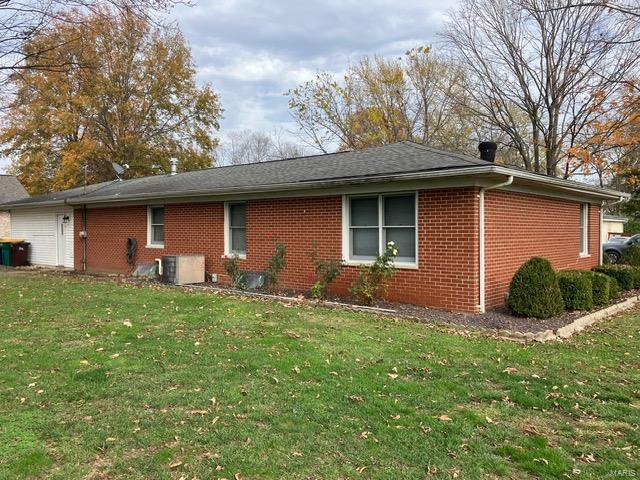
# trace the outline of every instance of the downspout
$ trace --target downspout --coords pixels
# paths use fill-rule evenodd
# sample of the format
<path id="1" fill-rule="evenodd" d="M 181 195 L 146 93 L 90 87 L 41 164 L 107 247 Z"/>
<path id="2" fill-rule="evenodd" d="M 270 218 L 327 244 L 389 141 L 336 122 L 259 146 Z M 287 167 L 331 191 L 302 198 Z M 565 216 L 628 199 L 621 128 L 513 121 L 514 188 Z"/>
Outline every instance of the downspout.
<path id="1" fill-rule="evenodd" d="M 85 203 L 83 206 L 83 231 L 81 235 L 83 244 L 83 255 L 82 264 L 83 272 L 87 272 L 87 240 L 88 236 L 87 217 L 87 207 Z"/>
<path id="2" fill-rule="evenodd" d="M 602 265 L 603 261 L 603 245 L 602 240 L 603 218 L 605 209 L 623 202 L 623 201 L 627 200 L 626 198 L 621 196 L 618 200 L 613 201 L 610 203 L 606 203 L 604 200 L 601 205 L 600 213 L 599 244 L 600 248 L 599 249 L 599 264 Z"/>
<path id="3" fill-rule="evenodd" d="M 479 195 L 479 313 L 485 313 L 486 309 L 485 302 L 485 193 L 486 191 L 511 185 L 513 181 L 513 175 L 509 175 L 506 181 L 485 187 L 480 188 Z"/>

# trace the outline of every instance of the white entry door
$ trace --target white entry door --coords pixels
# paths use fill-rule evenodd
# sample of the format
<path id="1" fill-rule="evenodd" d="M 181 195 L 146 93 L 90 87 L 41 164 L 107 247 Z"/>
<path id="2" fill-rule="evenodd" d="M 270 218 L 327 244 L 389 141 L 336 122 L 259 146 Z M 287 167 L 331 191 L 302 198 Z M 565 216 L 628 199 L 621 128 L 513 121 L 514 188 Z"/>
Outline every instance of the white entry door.
<path id="1" fill-rule="evenodd" d="M 57 258 L 56 264 L 59 266 L 64 266 L 65 262 L 66 248 L 66 243 L 65 230 L 68 225 L 64 221 L 65 214 L 56 214 L 56 219 L 57 231 L 56 236 L 57 254 L 56 258 Z"/>

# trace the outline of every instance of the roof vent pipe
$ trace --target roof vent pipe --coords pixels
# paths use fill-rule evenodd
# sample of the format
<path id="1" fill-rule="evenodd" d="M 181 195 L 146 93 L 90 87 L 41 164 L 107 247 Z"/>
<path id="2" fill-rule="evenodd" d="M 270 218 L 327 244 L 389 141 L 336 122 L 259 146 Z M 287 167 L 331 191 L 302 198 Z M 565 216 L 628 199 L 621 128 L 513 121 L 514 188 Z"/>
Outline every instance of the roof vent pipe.
<path id="1" fill-rule="evenodd" d="M 175 158 L 171 158 L 170 161 L 171 167 L 170 174 L 172 175 L 176 175 L 177 173 L 177 168 L 178 160 Z"/>
<path id="2" fill-rule="evenodd" d="M 495 156 L 497 149 L 497 143 L 493 142 L 480 142 L 478 146 L 480 153 L 480 158 L 485 161 L 492 163 L 495 161 Z"/>

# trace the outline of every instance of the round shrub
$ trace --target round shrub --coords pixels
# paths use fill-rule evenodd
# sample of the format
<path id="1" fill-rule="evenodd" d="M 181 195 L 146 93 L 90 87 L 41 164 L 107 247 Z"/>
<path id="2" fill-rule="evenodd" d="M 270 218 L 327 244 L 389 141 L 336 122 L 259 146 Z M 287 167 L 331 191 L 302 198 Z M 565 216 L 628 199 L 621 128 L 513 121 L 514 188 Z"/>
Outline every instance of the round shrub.
<path id="1" fill-rule="evenodd" d="M 611 299 L 611 291 L 610 285 L 611 281 L 616 282 L 613 278 L 598 272 L 591 272 L 592 276 L 592 296 L 594 305 L 606 305 Z"/>
<path id="2" fill-rule="evenodd" d="M 628 268 L 631 272 L 633 285 L 633 288 L 636 289 L 640 288 L 640 267 L 629 266 Z"/>
<path id="3" fill-rule="evenodd" d="M 511 280 L 507 305 L 515 313 L 520 315 L 538 318 L 547 318 L 561 314 L 564 310 L 564 303 L 556 274 L 550 262 L 542 257 L 533 257 L 524 263 L 517 271 Z"/>
<path id="4" fill-rule="evenodd" d="M 557 276 L 559 285 L 566 309 L 571 311 L 576 310 L 591 310 L 593 306 L 592 276 L 588 272 L 572 270 L 560 271 Z"/>
<path id="5" fill-rule="evenodd" d="M 608 277 L 609 281 L 609 294 L 610 300 L 619 300 L 621 296 L 621 292 L 618 283 L 615 278 L 611 277 Z"/>
<path id="6" fill-rule="evenodd" d="M 622 263 L 636 267 L 640 267 L 640 244 L 633 244 L 625 251 L 622 257 Z"/>
<path id="7" fill-rule="evenodd" d="M 602 273 L 615 279 L 622 290 L 633 290 L 636 279 L 636 275 L 633 268 L 626 265 L 601 265 L 593 268 L 594 271 Z"/>

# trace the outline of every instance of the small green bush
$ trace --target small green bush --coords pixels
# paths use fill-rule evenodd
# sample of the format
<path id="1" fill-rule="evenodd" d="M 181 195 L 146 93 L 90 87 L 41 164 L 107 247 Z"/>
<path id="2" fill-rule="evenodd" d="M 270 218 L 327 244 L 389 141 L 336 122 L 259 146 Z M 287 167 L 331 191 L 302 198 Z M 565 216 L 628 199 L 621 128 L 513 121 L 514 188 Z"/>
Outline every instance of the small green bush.
<path id="1" fill-rule="evenodd" d="M 373 264 L 365 266 L 360 266 L 358 276 L 351 284 L 349 291 L 356 299 L 365 304 L 370 305 L 380 296 L 385 286 L 383 283 L 385 279 L 391 278 L 395 273 L 394 260 L 398 253 L 394 242 L 390 240 L 387 244 L 385 251 L 382 255 L 378 255 Z"/>
<path id="2" fill-rule="evenodd" d="M 314 266 L 314 271 L 312 275 L 313 282 L 311 288 L 312 297 L 316 299 L 322 299 L 326 298 L 329 285 L 340 275 L 342 266 L 341 260 L 334 258 L 324 259 L 320 257 L 317 251 L 317 246 L 315 243 L 310 256 Z"/>
<path id="3" fill-rule="evenodd" d="M 556 274 L 550 262 L 546 259 L 539 257 L 532 257 L 520 267 L 511 280 L 507 305 L 515 313 L 520 315 L 538 318 L 547 318 L 561 314 L 564 310 L 564 303 Z"/>
<path id="4" fill-rule="evenodd" d="M 266 285 L 273 290 L 275 290 L 279 284 L 280 274 L 283 269 L 286 268 L 286 246 L 280 242 L 276 242 L 274 254 L 267 261 L 267 266 L 265 270 L 266 281 Z"/>
<path id="5" fill-rule="evenodd" d="M 593 271 L 602 273 L 615 279 L 621 290 L 630 290 L 634 288 L 635 283 L 637 280 L 637 274 L 634 270 L 634 268 L 626 265 L 601 265 L 593 268 Z"/>
<path id="6" fill-rule="evenodd" d="M 606 305 L 611 300 L 611 289 L 610 285 L 611 281 L 616 282 L 613 278 L 598 272 L 590 272 L 592 275 L 592 296 L 594 305 Z"/>
<path id="7" fill-rule="evenodd" d="M 557 278 L 564 302 L 566 310 L 572 311 L 575 310 L 591 310 L 594 304 L 593 300 L 592 275 L 588 272 L 577 270 L 566 270 L 558 273 Z"/>
<path id="8" fill-rule="evenodd" d="M 633 244 L 625 251 L 621 259 L 622 263 L 636 267 L 640 267 L 640 244 Z"/>
<path id="9" fill-rule="evenodd" d="M 608 277 L 609 281 L 609 294 L 610 300 L 619 300 L 621 296 L 621 293 L 619 285 L 615 278 L 611 277 Z"/>
<path id="10" fill-rule="evenodd" d="M 240 269 L 240 264 L 238 256 L 234 255 L 223 262 L 223 266 L 225 270 L 231 281 L 232 286 L 236 288 L 243 289 L 247 287 L 246 283 L 246 279 L 245 272 Z"/>
<path id="11" fill-rule="evenodd" d="M 632 278 L 633 288 L 636 289 L 640 288 L 640 267 L 629 266 L 629 270 L 631 271 Z"/>

